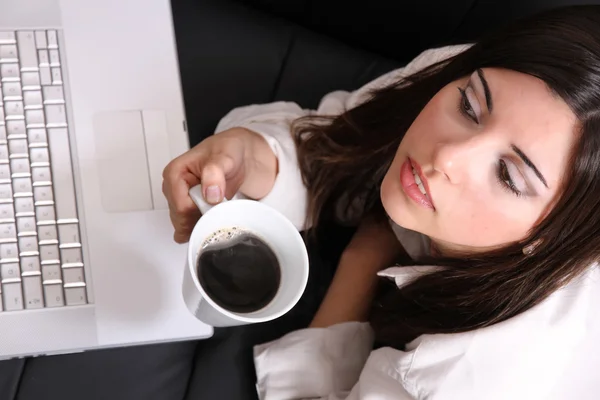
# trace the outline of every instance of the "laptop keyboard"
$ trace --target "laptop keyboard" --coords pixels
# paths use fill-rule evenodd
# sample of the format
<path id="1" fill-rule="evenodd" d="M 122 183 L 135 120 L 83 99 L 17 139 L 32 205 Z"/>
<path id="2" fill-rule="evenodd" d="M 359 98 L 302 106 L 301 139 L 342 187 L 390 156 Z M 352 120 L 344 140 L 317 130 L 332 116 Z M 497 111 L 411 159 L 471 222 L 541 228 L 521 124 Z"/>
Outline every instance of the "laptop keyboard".
<path id="1" fill-rule="evenodd" d="M 0 312 L 87 304 L 87 295 L 73 177 L 59 45 L 56 30 L 41 31 L 0 31 L 0 279 Z"/>

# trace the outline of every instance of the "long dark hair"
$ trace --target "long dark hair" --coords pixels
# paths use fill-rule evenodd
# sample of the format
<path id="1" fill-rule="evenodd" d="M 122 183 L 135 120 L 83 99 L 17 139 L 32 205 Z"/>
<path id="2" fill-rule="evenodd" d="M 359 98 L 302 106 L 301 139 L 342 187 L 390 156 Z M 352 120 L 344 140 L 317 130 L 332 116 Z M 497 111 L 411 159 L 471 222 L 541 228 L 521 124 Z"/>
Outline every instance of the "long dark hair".
<path id="1" fill-rule="evenodd" d="M 541 78 L 553 92 L 567 103 L 578 119 L 579 135 L 572 151 L 568 170 L 564 174 L 561 194 L 550 213 L 531 232 L 526 239 L 492 252 L 465 257 L 444 257 L 419 261 L 424 264 L 443 266 L 441 270 L 422 276 L 400 289 L 392 284 L 382 284 L 374 302 L 370 320 L 380 343 L 400 348 L 407 342 L 424 333 L 455 333 L 491 325 L 512 317 L 536 305 L 591 266 L 600 257 L 600 6 L 575 6 L 549 11 L 517 21 L 484 37 L 467 50 L 445 61 L 440 62 L 384 88 L 375 90 L 368 100 L 336 117 L 305 117 L 294 122 L 293 127 L 304 182 L 309 192 L 309 219 L 314 225 L 333 212 L 334 205 L 344 196 L 366 198 L 365 213 L 383 215 L 383 210 L 379 198 L 379 187 L 405 132 L 432 97 L 447 84 L 469 75 L 478 68 L 492 67 L 513 70 Z M 524 257 L 522 248 L 535 243 L 539 244 L 532 254 Z"/>

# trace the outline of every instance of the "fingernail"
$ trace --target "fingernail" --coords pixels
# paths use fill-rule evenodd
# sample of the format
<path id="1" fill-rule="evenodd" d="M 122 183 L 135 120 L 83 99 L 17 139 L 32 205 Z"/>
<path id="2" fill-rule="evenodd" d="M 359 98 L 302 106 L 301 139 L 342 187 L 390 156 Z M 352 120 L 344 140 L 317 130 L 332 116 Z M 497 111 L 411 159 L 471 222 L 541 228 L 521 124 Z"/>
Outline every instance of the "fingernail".
<path id="1" fill-rule="evenodd" d="M 221 192 L 219 187 L 215 185 L 212 185 L 207 188 L 205 193 L 206 199 L 209 203 L 217 203 L 220 201 L 221 197 Z"/>

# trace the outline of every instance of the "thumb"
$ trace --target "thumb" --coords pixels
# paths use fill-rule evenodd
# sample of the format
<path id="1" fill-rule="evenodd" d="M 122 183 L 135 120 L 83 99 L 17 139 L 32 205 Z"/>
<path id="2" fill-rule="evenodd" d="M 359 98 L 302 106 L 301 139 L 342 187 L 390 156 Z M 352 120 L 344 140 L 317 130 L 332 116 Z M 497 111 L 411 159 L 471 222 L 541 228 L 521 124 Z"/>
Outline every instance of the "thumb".
<path id="1" fill-rule="evenodd" d="M 227 180 L 227 176 L 235 169 L 235 162 L 228 156 L 219 155 L 209 159 L 202 170 L 201 179 L 203 194 L 206 201 L 211 204 L 216 204 L 222 201 L 225 196 L 231 197 L 239 188 L 241 184 L 235 181 Z"/>

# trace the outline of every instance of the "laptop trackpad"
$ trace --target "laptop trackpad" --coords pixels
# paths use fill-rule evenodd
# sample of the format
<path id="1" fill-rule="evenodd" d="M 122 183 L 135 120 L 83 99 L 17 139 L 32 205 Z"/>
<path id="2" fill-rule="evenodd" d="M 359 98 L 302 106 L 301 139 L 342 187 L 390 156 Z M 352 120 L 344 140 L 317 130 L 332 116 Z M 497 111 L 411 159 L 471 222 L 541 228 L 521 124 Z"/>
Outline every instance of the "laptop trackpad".
<path id="1" fill-rule="evenodd" d="M 97 164 L 99 172 L 101 195 L 101 200 L 104 210 L 108 212 L 119 212 L 153 210 L 153 206 L 145 139 L 141 111 L 110 111 L 96 114 L 93 121 Z"/>

